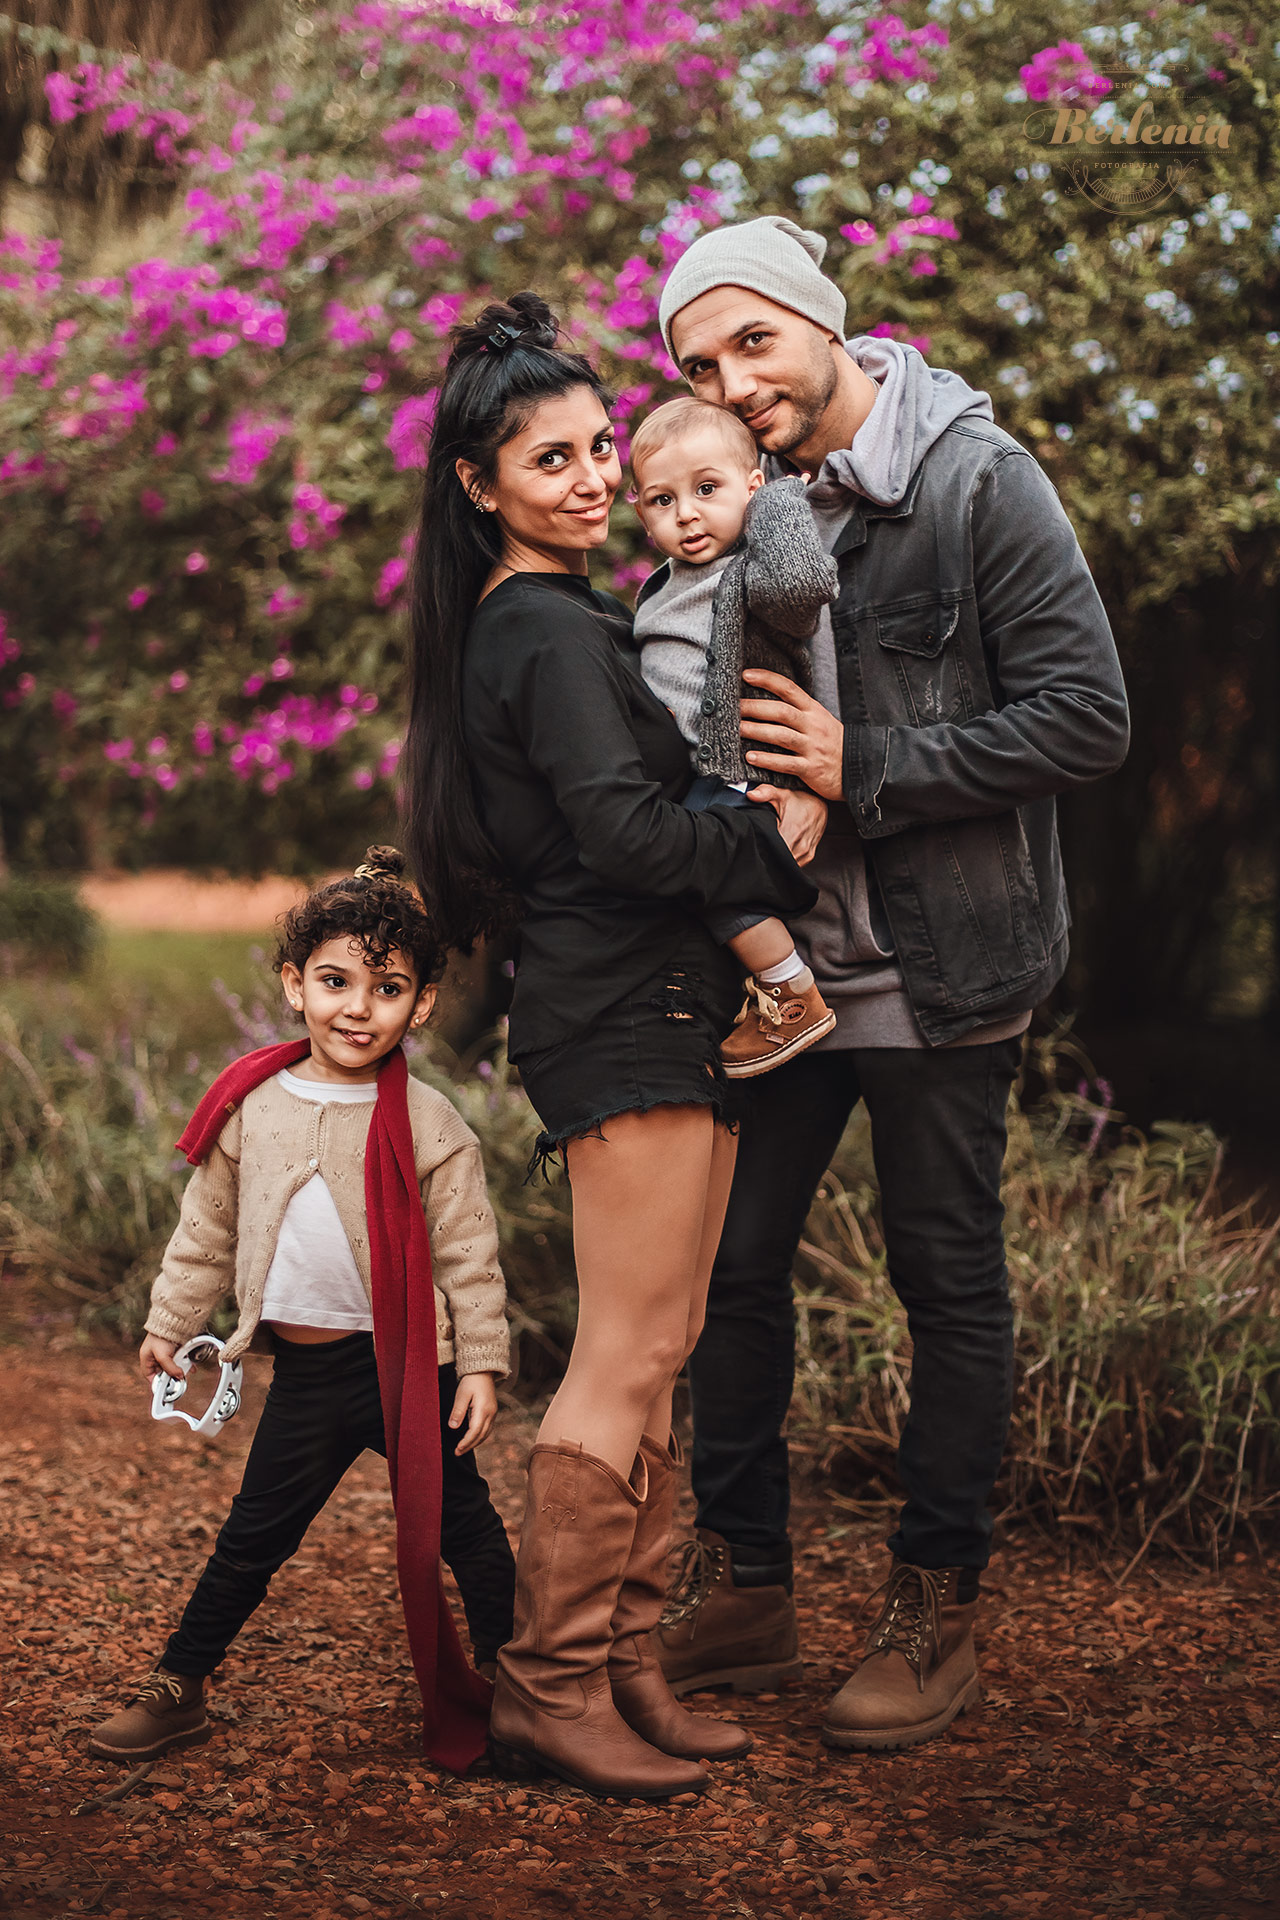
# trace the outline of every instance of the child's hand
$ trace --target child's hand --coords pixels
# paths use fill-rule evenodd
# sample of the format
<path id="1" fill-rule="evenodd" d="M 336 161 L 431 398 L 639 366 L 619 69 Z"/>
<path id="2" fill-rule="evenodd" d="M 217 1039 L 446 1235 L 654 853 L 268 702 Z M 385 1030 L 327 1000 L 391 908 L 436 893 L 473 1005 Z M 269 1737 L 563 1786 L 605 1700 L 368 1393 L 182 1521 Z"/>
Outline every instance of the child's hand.
<path id="1" fill-rule="evenodd" d="M 467 1428 L 454 1451 L 459 1457 L 470 1452 L 491 1432 L 498 1410 L 494 1375 L 487 1373 L 474 1373 L 461 1376 L 448 1424 L 451 1429 Z"/>
<path id="2" fill-rule="evenodd" d="M 176 1344 L 148 1334 L 143 1341 L 139 1355 L 139 1364 L 145 1379 L 150 1383 L 160 1371 L 175 1379 L 182 1379 L 182 1369 L 175 1364 L 174 1357 L 179 1349 Z"/>

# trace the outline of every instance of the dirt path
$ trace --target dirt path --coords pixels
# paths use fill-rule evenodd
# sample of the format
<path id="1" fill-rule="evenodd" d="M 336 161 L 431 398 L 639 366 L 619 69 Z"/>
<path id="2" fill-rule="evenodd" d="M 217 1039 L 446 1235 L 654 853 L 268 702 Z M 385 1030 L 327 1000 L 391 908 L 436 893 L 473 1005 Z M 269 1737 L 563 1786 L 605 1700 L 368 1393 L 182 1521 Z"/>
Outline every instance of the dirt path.
<path id="1" fill-rule="evenodd" d="M 86 875 L 81 882 L 81 892 L 88 905 L 110 926 L 151 931 L 263 933 L 307 891 L 304 881 L 270 875 L 255 881 L 205 878 L 179 869 L 153 869 L 140 873 L 110 873 Z"/>
<path id="2" fill-rule="evenodd" d="M 414 1696 L 394 1593 L 391 1513 L 383 1463 L 368 1456 L 352 1473 L 242 1640 L 212 1698 L 220 1732 L 212 1744 L 162 1764 L 134 1797 L 78 1817 L 71 1810 L 119 1776 L 83 1754 L 83 1734 L 152 1661 L 234 1493 L 267 1368 L 255 1360 L 248 1410 L 214 1443 L 150 1422 L 129 1354 L 5 1349 L 3 1483 L 8 1550 L 0 1569 L 6 1641 L 0 1798 L 0 1912 L 14 1919 L 325 1920 L 434 1914 L 458 1920 L 667 1920 L 738 1915 L 744 1920 L 988 1920 L 1010 1915 L 1178 1920 L 1280 1913 L 1276 1810 L 1280 1628 L 1272 1583 L 1252 1562 L 1233 1561 L 1224 1580 L 1166 1561 L 1120 1592 L 1098 1571 L 1074 1574 L 1019 1540 L 1006 1546 L 991 1572 L 981 1640 L 986 1704 L 948 1737 L 912 1754 L 871 1759 L 829 1755 L 815 1737 L 820 1704 L 848 1669 L 852 1608 L 882 1575 L 872 1535 L 831 1536 L 820 1503 L 802 1502 L 798 1531 L 806 1680 L 782 1696 L 738 1703 L 758 1742 L 747 1761 L 717 1768 L 715 1788 L 697 1803 L 658 1809 L 595 1802 L 567 1788 L 517 1792 L 486 1777 L 461 1782 L 428 1770 L 415 1744 Z M 516 1515 L 528 1417 L 509 1414 L 484 1463 L 507 1516 Z"/>

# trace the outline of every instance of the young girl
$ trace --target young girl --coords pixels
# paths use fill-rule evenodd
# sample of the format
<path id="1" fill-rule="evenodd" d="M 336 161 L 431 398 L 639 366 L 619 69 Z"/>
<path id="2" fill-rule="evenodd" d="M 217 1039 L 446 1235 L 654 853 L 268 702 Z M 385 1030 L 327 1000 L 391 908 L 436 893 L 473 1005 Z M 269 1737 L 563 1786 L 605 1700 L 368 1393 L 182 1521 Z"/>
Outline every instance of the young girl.
<path id="1" fill-rule="evenodd" d="M 444 1096 L 407 1075 L 401 1041 L 430 1015 L 445 959 L 421 903 L 399 879 L 404 860 L 394 849 L 373 847 L 354 875 L 321 887 L 287 915 L 276 961 L 287 998 L 306 1026 L 307 1039 L 251 1054 L 218 1078 L 179 1144 L 198 1163 L 154 1288 L 140 1359 L 144 1375 L 180 1374 L 173 1357 L 233 1287 L 239 1316 L 223 1357 L 234 1361 L 263 1325 L 275 1354 L 273 1379 L 232 1509 L 173 1635 L 130 1705 L 92 1732 L 90 1752 L 134 1763 L 211 1738 L 203 1686 L 352 1463 L 367 1446 L 388 1456 L 397 1508 L 399 1576 L 414 1662 L 423 1691 L 427 1750 L 444 1764 L 463 1767 L 482 1750 L 489 1686 L 465 1666 L 438 1582 L 442 1554 L 460 1588 L 478 1668 L 490 1670 L 512 1629 L 514 1559 L 473 1455 L 497 1415 L 495 1381 L 509 1370 L 505 1291 L 478 1141 Z"/>

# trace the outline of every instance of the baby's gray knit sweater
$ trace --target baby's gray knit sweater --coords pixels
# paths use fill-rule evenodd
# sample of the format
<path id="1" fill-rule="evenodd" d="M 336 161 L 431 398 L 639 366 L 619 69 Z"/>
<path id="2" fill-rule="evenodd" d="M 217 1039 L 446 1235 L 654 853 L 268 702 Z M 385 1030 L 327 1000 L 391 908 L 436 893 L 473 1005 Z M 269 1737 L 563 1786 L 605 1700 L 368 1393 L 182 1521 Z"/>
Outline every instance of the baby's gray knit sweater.
<path id="1" fill-rule="evenodd" d="M 725 555 L 701 567 L 670 560 L 640 590 L 634 631 L 641 648 L 641 671 L 648 685 L 671 710 L 693 750 L 696 771 L 740 784 L 749 779 L 739 728 L 743 668 L 765 668 L 791 678 L 806 691 L 812 691 L 812 666 L 808 645 L 823 607 L 835 598 L 838 570 L 818 539 L 802 481 L 786 477 L 759 488 L 748 502 L 741 537 Z M 794 783 L 789 775 L 770 776 L 785 785 Z"/>
<path id="2" fill-rule="evenodd" d="M 716 594 L 731 555 L 727 552 L 715 561 L 700 566 L 671 558 L 668 580 L 641 605 L 636 614 L 635 635 L 642 645 L 641 662 L 642 675 L 653 692 L 671 710 L 686 741 L 695 750 L 699 743 L 701 711 Z"/>

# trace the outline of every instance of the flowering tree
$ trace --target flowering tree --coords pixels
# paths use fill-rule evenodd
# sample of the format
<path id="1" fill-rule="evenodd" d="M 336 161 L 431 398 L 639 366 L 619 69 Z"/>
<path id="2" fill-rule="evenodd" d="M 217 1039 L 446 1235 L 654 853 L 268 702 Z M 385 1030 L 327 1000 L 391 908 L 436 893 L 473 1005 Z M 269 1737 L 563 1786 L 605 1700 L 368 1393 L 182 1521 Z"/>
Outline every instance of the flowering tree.
<path id="1" fill-rule="evenodd" d="M 1276 63 L 1240 5 L 1101 17 L 1096 6 L 934 4 L 908 18 L 834 0 L 584 0 L 576 7 L 351 0 L 294 13 L 274 48 L 191 75 L 57 42 L 45 89 L 54 124 L 91 122 L 176 182 L 167 245 L 110 279 L 66 273 L 53 243 L 8 238 L 0 255 L 0 490 L 0 812 L 16 858 L 181 854 L 235 864 L 334 858 L 385 821 L 394 781 L 406 539 L 449 325 L 487 292 L 537 286 L 618 385 L 621 436 L 674 379 L 656 327 L 656 295 L 668 266 L 697 234 L 723 221 L 779 210 L 825 231 L 855 327 L 908 339 L 992 393 L 998 419 L 1038 455 L 1064 494 L 1140 683 L 1175 597 L 1251 566 L 1275 525 L 1276 237 L 1262 187 L 1274 162 Z M 1108 135 L 1123 125 L 1109 72 L 1122 61 L 1157 102 L 1176 69 L 1188 110 L 1231 129 L 1157 211 L 1119 215 L 1076 192 L 1058 150 L 1030 136 L 1028 114 L 1081 106 Z M 1249 663 L 1231 658 L 1223 688 L 1169 722 L 1197 732 L 1199 762 L 1172 761 L 1137 827 L 1176 843 L 1215 812 L 1206 796 L 1237 750 Z M 607 569 L 624 590 L 648 569 L 639 529 L 620 509 Z"/>

